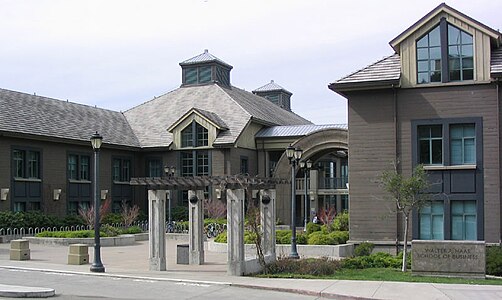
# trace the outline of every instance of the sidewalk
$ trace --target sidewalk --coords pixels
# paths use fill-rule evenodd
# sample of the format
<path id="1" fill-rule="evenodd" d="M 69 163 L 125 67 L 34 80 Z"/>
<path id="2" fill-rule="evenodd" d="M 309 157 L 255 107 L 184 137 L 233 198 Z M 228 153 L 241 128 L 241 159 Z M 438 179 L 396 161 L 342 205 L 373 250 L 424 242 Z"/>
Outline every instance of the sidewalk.
<path id="1" fill-rule="evenodd" d="M 102 260 L 106 269 L 106 273 L 91 273 L 89 269 L 90 265 L 67 265 L 68 246 L 47 246 L 31 244 L 31 260 L 23 261 L 10 261 L 9 256 L 10 244 L 0 244 L 0 270 L 9 268 L 84 274 L 91 276 L 108 276 L 138 278 L 156 280 L 180 281 L 230 285 L 240 287 L 263 289 L 297 293 L 327 298 L 346 299 L 463 299 L 502 299 L 502 286 L 419 283 L 410 283 L 371 281 L 326 280 L 288 279 L 276 279 L 230 276 L 226 275 L 226 253 L 205 252 L 205 265 L 177 265 L 175 261 L 175 255 L 176 244 L 167 242 L 167 271 L 148 271 L 148 240 L 132 246 L 112 247 L 102 247 Z M 0 296 L 8 289 L 12 290 L 13 287 L 0 285 Z M 93 248 L 89 247 L 89 253 L 91 262 L 93 257 Z M 19 287 L 18 292 L 26 292 L 27 287 Z"/>

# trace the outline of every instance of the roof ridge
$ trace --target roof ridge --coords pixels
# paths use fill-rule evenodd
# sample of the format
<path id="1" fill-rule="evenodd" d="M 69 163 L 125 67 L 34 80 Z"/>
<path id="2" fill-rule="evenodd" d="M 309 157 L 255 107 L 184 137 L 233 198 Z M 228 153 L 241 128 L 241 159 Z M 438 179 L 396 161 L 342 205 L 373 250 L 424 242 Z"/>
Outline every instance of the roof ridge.
<path id="1" fill-rule="evenodd" d="M 222 90 L 227 97 L 232 101 L 246 113 L 250 118 L 254 116 L 249 112 L 239 103 L 224 90 L 226 89 L 222 87 L 218 84 L 215 84 L 218 88 Z M 231 85 L 230 88 L 230 89 L 235 88 L 240 90 L 240 89 L 236 87 Z"/>
<path id="2" fill-rule="evenodd" d="M 366 66 L 359 69 L 335 81 L 336 82 L 342 81 L 343 80 L 360 72 L 369 68 L 394 56 L 400 56 L 396 53 L 386 56 L 379 60 Z"/>
<path id="3" fill-rule="evenodd" d="M 154 98 L 146 101 L 130 108 L 124 111 L 124 113 L 125 113 L 132 110 L 151 102 L 167 95 L 171 93 L 172 93 L 180 88 L 181 87 L 174 87 L 173 89 L 160 95 L 161 96 L 154 96 Z"/>

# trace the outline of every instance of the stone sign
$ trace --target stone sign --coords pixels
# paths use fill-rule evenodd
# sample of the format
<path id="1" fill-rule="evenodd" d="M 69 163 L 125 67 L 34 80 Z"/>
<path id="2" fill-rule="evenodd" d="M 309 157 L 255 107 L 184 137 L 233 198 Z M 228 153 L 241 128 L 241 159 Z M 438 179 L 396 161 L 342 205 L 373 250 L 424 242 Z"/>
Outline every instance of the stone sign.
<path id="1" fill-rule="evenodd" d="M 427 240 L 414 240 L 412 243 L 412 274 L 417 275 L 443 276 L 462 277 L 485 278 L 485 251 L 486 247 L 484 241 L 449 241 Z"/>

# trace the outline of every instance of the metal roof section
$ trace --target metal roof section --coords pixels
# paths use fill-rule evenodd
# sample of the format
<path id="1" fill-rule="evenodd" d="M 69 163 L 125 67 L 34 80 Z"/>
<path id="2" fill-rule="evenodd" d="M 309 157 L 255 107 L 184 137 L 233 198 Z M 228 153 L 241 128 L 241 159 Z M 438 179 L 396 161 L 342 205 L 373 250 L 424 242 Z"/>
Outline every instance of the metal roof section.
<path id="1" fill-rule="evenodd" d="M 403 32 L 391 41 L 389 43 L 393 49 L 397 52 L 399 52 L 400 44 L 414 32 L 419 28 L 425 25 L 429 21 L 438 15 L 438 14 L 445 13 L 463 21 L 471 26 L 476 28 L 488 35 L 491 39 L 494 45 L 498 48 L 501 44 L 501 34 L 497 31 L 472 18 L 453 8 L 444 3 L 442 3 L 435 8 L 408 28 Z"/>
<path id="2" fill-rule="evenodd" d="M 366 86 L 370 83 L 379 84 L 399 84 L 401 69 L 400 58 L 398 54 L 394 54 L 384 58 L 364 68 L 342 78 L 329 85 L 330 89 L 337 91 L 345 90 L 345 88 L 351 88 L 361 86 Z"/>
<path id="3" fill-rule="evenodd" d="M 271 80 L 269 84 L 268 82 L 267 84 L 252 91 L 253 93 L 258 92 L 281 91 L 283 91 L 288 93 L 292 95 L 292 93 L 281 86 L 274 82 L 274 80 Z"/>
<path id="4" fill-rule="evenodd" d="M 318 131 L 329 129 L 335 129 L 348 130 L 348 124 L 337 124 L 315 125 L 311 124 L 311 125 L 282 126 L 274 126 L 266 128 L 261 129 L 255 136 L 257 138 L 266 138 L 289 137 L 294 137 L 305 136 Z"/>
<path id="5" fill-rule="evenodd" d="M 203 53 L 191 58 L 184 61 L 179 64 L 181 66 L 190 65 L 201 64 L 205 63 L 216 62 L 225 66 L 231 69 L 233 68 L 232 66 L 226 63 L 220 59 L 209 53 L 208 49 L 205 49 Z"/>
<path id="6" fill-rule="evenodd" d="M 502 48 L 497 48 L 499 49 L 493 49 L 491 52 L 491 73 L 492 77 L 501 77 L 502 75 Z"/>
<path id="7" fill-rule="evenodd" d="M 18 134 L 26 134 L 48 138 L 57 138 L 88 142 L 92 134 L 98 131 L 103 137 L 103 143 L 108 144 L 131 147 L 140 147 L 140 144 L 128 122 L 122 113 L 95 107 L 24 93 L 2 89 L 0 89 L 0 131 Z"/>

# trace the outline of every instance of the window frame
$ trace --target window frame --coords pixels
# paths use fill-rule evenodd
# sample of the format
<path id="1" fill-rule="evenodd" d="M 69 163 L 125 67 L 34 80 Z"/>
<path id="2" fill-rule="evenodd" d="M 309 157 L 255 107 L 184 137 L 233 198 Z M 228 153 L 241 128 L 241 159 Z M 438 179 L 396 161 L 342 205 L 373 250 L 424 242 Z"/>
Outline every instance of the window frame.
<path id="1" fill-rule="evenodd" d="M 118 157 L 112 157 L 111 164 L 112 162 L 112 170 L 111 175 L 113 183 L 118 184 L 116 183 L 123 184 L 129 184 L 131 176 L 132 176 L 132 159 L 128 157 L 120 157 L 116 156 Z M 119 162 L 118 167 L 118 178 L 116 177 L 115 162 Z M 128 164 L 127 172 L 126 173 L 125 162 L 129 163 Z"/>
<path id="2" fill-rule="evenodd" d="M 91 182 L 92 178 L 91 179 L 92 166 L 91 155 L 88 153 L 79 153 L 71 152 L 67 154 L 67 165 L 66 163 L 67 179 L 70 181 L 74 181 Z M 72 156 L 76 157 L 76 167 L 75 171 L 76 175 L 76 178 L 72 178 L 70 175 L 70 171 L 69 166 L 70 165 L 69 158 Z M 87 178 L 83 178 L 82 173 L 84 170 L 82 162 L 82 161 L 83 156 L 84 157 L 88 158 L 87 173 Z"/>
<path id="3" fill-rule="evenodd" d="M 416 84 L 421 86 L 431 84 L 455 82 L 464 82 L 473 81 L 475 78 L 475 49 L 474 36 L 469 32 L 450 23 L 443 17 L 438 24 L 422 35 L 415 40 L 415 67 L 416 65 L 415 80 Z M 440 50 L 440 70 L 439 68 L 440 77 L 440 81 L 432 81 L 431 61 L 430 48 L 437 48 L 437 46 L 430 46 L 429 41 L 429 34 L 439 28 L 440 44 L 439 46 Z M 461 49 L 464 46 L 471 46 L 472 56 L 460 56 L 460 70 L 450 68 L 450 46 L 458 46 L 459 44 Z M 459 35 L 463 37 L 462 33 L 464 33 L 471 37 L 472 43 L 450 44 L 448 30 L 449 32 L 449 27 L 459 30 Z M 429 75 L 427 82 L 420 82 L 420 74 L 427 72 L 421 69 L 419 64 L 424 62 L 427 61 L 427 71 Z M 464 58 L 466 59 L 471 58 L 472 60 L 472 68 L 462 68 Z M 420 58 L 419 53 L 421 49 L 428 49 L 428 59 Z M 457 79 L 453 80 L 450 74 L 453 70 L 460 71 L 460 76 L 458 80 Z M 472 70 L 472 78 L 464 79 L 464 71 Z M 427 46 L 422 46 L 418 44 L 425 38 L 428 38 Z"/>

